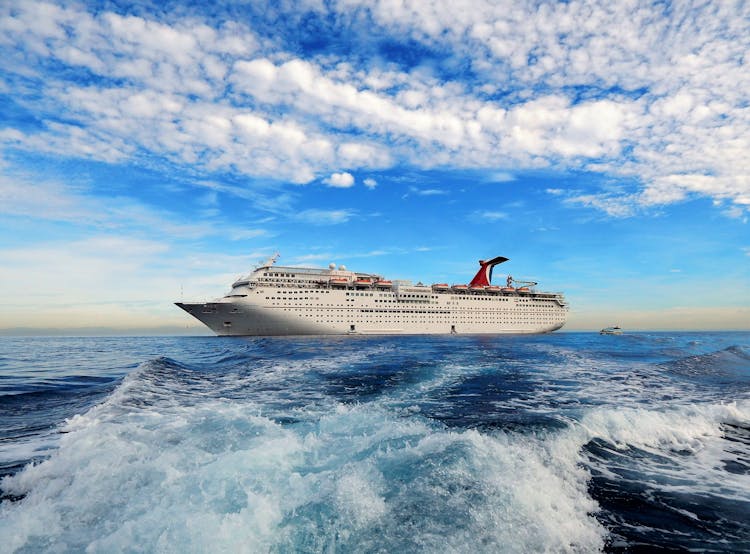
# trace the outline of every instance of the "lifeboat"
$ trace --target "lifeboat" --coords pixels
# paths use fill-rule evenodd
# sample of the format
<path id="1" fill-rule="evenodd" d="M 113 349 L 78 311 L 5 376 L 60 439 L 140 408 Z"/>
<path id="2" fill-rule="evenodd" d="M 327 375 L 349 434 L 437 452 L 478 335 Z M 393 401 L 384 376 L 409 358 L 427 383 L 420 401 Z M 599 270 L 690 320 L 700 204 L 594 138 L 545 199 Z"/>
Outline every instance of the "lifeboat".
<path id="1" fill-rule="evenodd" d="M 527 287 L 520 287 L 515 290 L 519 293 L 529 293 L 530 291 L 531 290 Z"/>
<path id="2" fill-rule="evenodd" d="M 433 290 L 440 291 L 448 290 L 450 288 L 448 284 L 444 283 L 439 283 L 437 284 L 433 284 L 432 287 Z"/>
<path id="3" fill-rule="evenodd" d="M 463 292 L 469 291 L 468 290 L 468 286 L 464 284 L 465 285 L 453 285 L 453 287 L 452 287 L 454 291 Z"/>
<path id="4" fill-rule="evenodd" d="M 392 286 L 392 281 L 388 280 L 379 280 L 374 283 L 376 287 L 381 288 L 391 288 Z"/>
<path id="5" fill-rule="evenodd" d="M 469 290 L 473 292 L 483 292 L 485 289 L 485 287 L 483 286 L 469 286 Z"/>
<path id="6" fill-rule="evenodd" d="M 515 292 L 515 288 L 511 287 L 504 287 L 499 290 L 503 293 L 513 293 Z"/>
<path id="7" fill-rule="evenodd" d="M 354 284 L 358 287 L 369 287 L 373 284 L 372 283 L 369 279 L 357 279 Z"/>
<path id="8" fill-rule="evenodd" d="M 349 283 L 349 279 L 345 278 L 341 278 L 335 277 L 329 279 L 329 284 L 333 286 L 347 286 Z"/>
<path id="9" fill-rule="evenodd" d="M 484 288 L 485 291 L 487 292 L 496 293 L 501 291 L 500 287 L 491 285 Z"/>

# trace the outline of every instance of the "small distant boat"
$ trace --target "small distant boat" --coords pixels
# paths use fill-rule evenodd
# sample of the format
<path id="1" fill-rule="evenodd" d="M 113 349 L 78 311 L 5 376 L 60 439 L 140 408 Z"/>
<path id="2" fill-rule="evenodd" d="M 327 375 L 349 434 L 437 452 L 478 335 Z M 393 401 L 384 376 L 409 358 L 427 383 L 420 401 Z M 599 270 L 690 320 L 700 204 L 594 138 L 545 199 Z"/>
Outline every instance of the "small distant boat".
<path id="1" fill-rule="evenodd" d="M 600 335 L 621 335 L 622 333 L 622 329 L 618 326 L 614 326 L 610 327 L 607 327 L 600 330 Z"/>

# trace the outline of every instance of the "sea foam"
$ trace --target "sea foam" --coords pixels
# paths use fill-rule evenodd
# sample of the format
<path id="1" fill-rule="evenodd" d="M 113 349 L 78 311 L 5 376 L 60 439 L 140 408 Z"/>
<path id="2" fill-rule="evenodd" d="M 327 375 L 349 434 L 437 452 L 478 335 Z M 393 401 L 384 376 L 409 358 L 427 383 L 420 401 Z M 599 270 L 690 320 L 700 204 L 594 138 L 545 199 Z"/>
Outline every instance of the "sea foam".
<path id="1" fill-rule="evenodd" d="M 1 507 L 0 535 L 10 538 L 8 550 L 56 549 L 107 552 L 133 549 L 164 552 L 330 550 L 356 551 L 410 549 L 428 551 L 590 551 L 602 548 L 605 532 L 593 516 L 597 506 L 586 494 L 586 471 L 579 466 L 575 450 L 565 457 L 550 453 L 548 438 L 500 433 L 490 436 L 473 430 L 449 431 L 419 417 L 406 418 L 375 404 L 336 405 L 330 413 L 285 426 L 263 415 L 260 405 L 209 398 L 185 406 L 153 390 L 154 375 L 148 371 L 130 376 L 103 404 L 69 420 L 54 456 L 4 480 L 3 489 L 25 498 Z M 131 394 L 143 394 L 150 389 L 151 403 L 137 403 Z"/>

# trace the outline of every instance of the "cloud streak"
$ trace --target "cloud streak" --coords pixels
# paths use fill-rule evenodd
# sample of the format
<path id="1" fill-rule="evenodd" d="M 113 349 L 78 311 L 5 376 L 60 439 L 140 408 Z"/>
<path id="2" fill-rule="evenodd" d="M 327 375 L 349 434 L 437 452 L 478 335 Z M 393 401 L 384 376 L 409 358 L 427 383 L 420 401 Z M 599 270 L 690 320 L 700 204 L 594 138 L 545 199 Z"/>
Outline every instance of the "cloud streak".
<path id="1" fill-rule="evenodd" d="M 169 241 L 192 240 L 219 234 L 232 240 L 241 240 L 267 235 L 267 230 L 239 228 L 224 222 L 212 211 L 205 217 L 198 218 L 188 223 L 182 221 L 177 214 L 172 214 L 162 209 L 156 209 L 127 197 L 99 198 L 90 194 L 90 188 L 65 185 L 55 181 L 37 180 L 21 177 L 15 178 L 0 176 L 0 215 L 68 224 L 79 229 L 92 229 L 97 231 L 118 232 L 125 230 L 131 235 L 160 236 L 168 237 Z"/>

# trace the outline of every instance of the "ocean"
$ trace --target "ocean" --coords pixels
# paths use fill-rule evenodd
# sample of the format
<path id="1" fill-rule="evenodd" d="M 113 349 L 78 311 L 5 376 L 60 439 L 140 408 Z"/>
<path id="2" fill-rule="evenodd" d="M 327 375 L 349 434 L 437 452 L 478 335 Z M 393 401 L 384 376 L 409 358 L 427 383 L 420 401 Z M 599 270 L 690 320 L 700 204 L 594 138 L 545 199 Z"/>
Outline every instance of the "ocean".
<path id="1" fill-rule="evenodd" d="M 0 552 L 391 552 L 553 552 L 750 551 L 750 333 L 664 333 L 601 336 L 593 333 L 561 333 L 533 336 L 219 338 L 215 337 L 81 338 L 0 338 Z"/>

